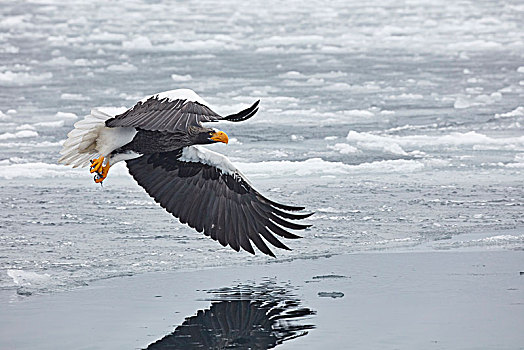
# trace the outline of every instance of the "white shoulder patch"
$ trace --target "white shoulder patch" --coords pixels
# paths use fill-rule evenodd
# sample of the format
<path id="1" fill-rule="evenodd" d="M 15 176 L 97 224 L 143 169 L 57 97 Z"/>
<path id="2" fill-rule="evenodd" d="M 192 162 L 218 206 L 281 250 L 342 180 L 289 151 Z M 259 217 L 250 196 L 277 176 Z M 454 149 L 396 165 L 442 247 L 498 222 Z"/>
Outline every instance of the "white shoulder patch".
<path id="1" fill-rule="evenodd" d="M 159 93 L 149 96 L 141 100 L 140 102 L 144 102 L 150 98 L 155 96 L 159 98 L 159 99 L 168 98 L 170 101 L 178 99 L 184 99 L 193 102 L 197 102 L 201 104 L 205 105 L 209 107 L 209 104 L 195 92 L 190 89 L 175 89 L 177 90 L 172 90 Z"/>
<path id="2" fill-rule="evenodd" d="M 180 161 L 191 162 L 197 162 L 205 164 L 219 168 L 222 172 L 230 175 L 234 175 L 236 174 L 242 176 L 240 172 L 231 162 L 227 157 L 221 154 L 215 152 L 203 147 L 195 146 L 191 146 L 183 148 L 182 155 L 179 159 Z"/>

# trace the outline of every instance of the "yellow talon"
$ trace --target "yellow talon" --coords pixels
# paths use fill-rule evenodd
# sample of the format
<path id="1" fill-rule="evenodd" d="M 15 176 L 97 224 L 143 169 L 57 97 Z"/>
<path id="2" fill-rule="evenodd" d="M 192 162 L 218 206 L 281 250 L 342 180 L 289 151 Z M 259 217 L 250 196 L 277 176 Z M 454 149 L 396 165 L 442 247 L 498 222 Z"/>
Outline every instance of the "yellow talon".
<path id="1" fill-rule="evenodd" d="M 104 156 L 99 156 L 101 157 L 91 160 L 90 174 L 91 173 L 95 173 L 96 171 L 95 177 L 94 179 L 95 183 L 101 183 L 107 176 L 110 166 L 109 161 L 104 158 Z M 104 164 L 104 160 L 106 164 L 105 166 Z"/>
<path id="2" fill-rule="evenodd" d="M 102 166 L 101 171 L 97 171 L 97 174 L 94 179 L 95 183 L 100 183 L 106 179 L 110 166 L 109 162 L 106 162 L 108 163 L 104 166 Z"/>
<path id="3" fill-rule="evenodd" d="M 104 162 L 104 158 L 103 156 L 99 156 L 101 157 L 92 160 L 91 162 L 92 164 L 90 170 L 91 173 L 95 172 L 100 172 L 101 167 L 102 168 Z"/>

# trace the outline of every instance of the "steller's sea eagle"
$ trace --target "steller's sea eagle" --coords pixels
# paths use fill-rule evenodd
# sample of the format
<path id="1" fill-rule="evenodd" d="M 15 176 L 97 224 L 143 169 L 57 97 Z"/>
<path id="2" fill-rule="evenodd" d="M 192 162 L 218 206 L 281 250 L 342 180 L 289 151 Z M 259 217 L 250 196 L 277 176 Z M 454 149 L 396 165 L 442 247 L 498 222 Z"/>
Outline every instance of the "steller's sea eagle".
<path id="1" fill-rule="evenodd" d="M 90 171 L 95 174 L 95 182 L 100 183 L 107 177 L 110 167 L 120 161 L 125 160 L 130 173 L 152 198 L 182 222 L 238 252 L 241 248 L 255 254 L 251 241 L 263 253 L 274 256 L 265 241 L 276 247 L 289 250 L 275 235 L 287 238 L 300 238 L 283 228 L 301 230 L 311 226 L 294 223 L 286 219 L 298 220 L 309 217 L 312 213 L 303 214 L 291 213 L 305 208 L 280 204 L 268 199 L 255 190 L 245 176 L 224 156 L 203 147 L 197 146 L 219 142 L 228 143 L 228 137 L 224 132 L 203 126 L 202 123 L 222 121 L 240 122 L 251 118 L 258 110 L 259 100 L 248 108 L 237 113 L 223 117 L 211 110 L 206 102 L 191 89 L 179 89 L 156 94 L 140 101 L 132 108 L 118 115 L 112 115 L 99 109 L 93 109 L 90 114 L 76 124 L 64 143 L 59 162 L 74 167 L 90 165 Z"/>

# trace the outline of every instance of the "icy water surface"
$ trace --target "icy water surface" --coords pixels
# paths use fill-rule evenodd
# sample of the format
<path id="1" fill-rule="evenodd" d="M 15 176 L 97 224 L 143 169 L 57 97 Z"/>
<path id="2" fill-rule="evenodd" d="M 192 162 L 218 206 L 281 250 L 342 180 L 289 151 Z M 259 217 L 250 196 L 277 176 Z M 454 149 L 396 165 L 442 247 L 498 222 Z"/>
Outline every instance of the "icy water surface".
<path id="1" fill-rule="evenodd" d="M 274 260 L 232 251 L 182 225 L 156 205 L 120 166 L 113 169 L 103 188 L 94 184 L 88 170 L 68 169 L 56 164 L 60 147 L 73 123 L 96 106 L 131 106 L 138 100 L 153 93 L 182 87 L 193 88 L 222 114 L 233 113 L 261 98 L 260 112 L 248 122 L 218 126 L 230 135 L 232 143 L 211 147 L 229 156 L 263 193 L 276 200 L 304 206 L 317 213 L 308 220 L 314 225 L 301 240 L 286 242 L 294 251 L 278 253 L 278 259 L 306 258 L 354 251 L 426 246 L 432 249 L 522 249 L 524 245 L 523 221 L 524 117 L 524 7 L 521 2 L 438 1 L 402 2 L 395 1 L 285 2 L 126 1 L 36 1 L 0 1 L 0 24 L 0 288 L 17 289 L 20 294 L 67 289 L 103 278 L 154 271 Z"/>

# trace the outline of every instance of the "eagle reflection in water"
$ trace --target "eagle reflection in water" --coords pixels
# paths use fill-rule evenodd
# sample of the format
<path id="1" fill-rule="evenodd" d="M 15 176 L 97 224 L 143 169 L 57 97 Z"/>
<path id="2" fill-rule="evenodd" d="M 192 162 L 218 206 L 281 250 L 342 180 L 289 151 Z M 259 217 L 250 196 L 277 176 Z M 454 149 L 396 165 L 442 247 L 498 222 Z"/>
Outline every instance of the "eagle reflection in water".
<path id="1" fill-rule="evenodd" d="M 303 324 L 304 319 L 316 313 L 310 309 L 300 306 L 300 301 L 290 293 L 290 286 L 277 286 L 271 282 L 257 287 L 242 285 L 235 287 L 210 291 L 213 295 L 211 308 L 203 310 L 198 310 L 196 315 L 189 317 L 169 335 L 149 345 L 147 349 L 153 350 L 182 349 L 271 349 L 285 341 L 306 335 L 315 326 L 308 324 Z"/>

